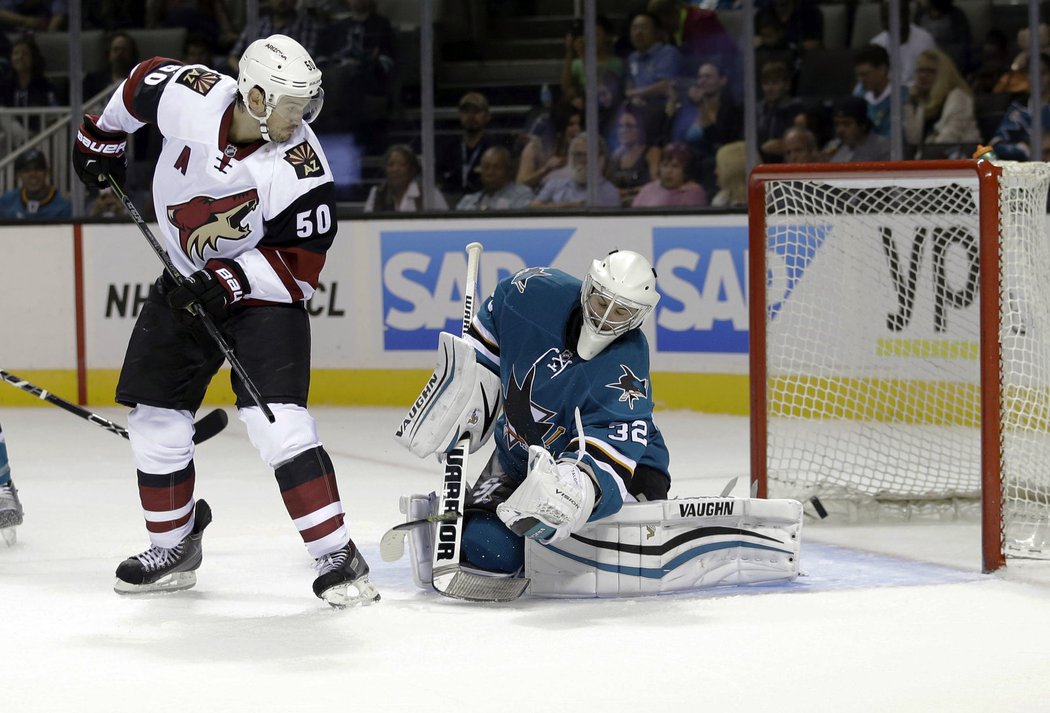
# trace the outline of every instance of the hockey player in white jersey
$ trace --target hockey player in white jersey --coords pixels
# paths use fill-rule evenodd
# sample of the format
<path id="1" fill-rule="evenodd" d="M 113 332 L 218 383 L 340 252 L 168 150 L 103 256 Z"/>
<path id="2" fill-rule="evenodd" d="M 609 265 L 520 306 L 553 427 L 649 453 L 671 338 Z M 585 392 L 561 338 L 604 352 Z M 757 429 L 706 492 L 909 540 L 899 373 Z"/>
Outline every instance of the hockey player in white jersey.
<path id="1" fill-rule="evenodd" d="M 276 419 L 271 425 L 236 374 L 231 378 L 239 415 L 255 448 L 274 470 L 284 503 L 320 573 L 313 584 L 314 593 L 334 606 L 373 602 L 380 597 L 368 580 L 369 567 L 349 536 L 333 467 L 307 408 L 310 368 L 310 327 L 306 308 L 336 233 L 333 177 L 310 123 L 322 107 L 321 74 L 305 49 L 289 37 L 274 35 L 251 44 L 241 57 L 236 81 L 202 65 L 184 65 L 172 59 L 154 58 L 137 64 L 99 116 L 84 116 L 72 155 L 79 178 L 92 187 L 104 186 L 107 175 L 123 181 L 127 134 L 153 123 L 165 138 L 154 176 L 153 196 L 162 244 L 185 280 L 179 285 L 165 275 L 156 281 L 136 323 L 117 385 L 116 401 L 131 407 L 129 431 L 138 477 L 139 492 L 151 546 L 118 566 L 115 589 L 120 594 L 194 587 L 201 560 L 201 536 L 212 516 L 205 500 L 194 500 L 193 417 L 224 357 L 189 310 L 198 302 L 219 326 Z"/>

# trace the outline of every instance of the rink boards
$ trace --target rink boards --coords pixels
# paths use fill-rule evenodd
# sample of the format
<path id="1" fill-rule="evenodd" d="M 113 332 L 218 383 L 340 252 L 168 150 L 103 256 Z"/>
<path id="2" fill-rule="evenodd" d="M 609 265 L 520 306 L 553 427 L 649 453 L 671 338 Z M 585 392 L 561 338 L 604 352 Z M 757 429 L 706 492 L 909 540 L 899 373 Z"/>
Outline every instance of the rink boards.
<path id="1" fill-rule="evenodd" d="M 654 260 L 662 299 L 645 328 L 652 346 L 655 397 L 660 407 L 743 414 L 747 412 L 747 217 L 740 215 L 681 216 L 641 216 L 419 220 L 343 220 L 311 305 L 313 340 L 312 402 L 322 404 L 390 405 L 411 403 L 431 365 L 439 331 L 458 331 L 466 259 L 463 247 L 476 239 L 485 245 L 479 279 L 481 296 L 487 296 L 499 280 L 526 266 L 550 265 L 581 276 L 593 258 L 615 248 L 634 249 Z M 160 264 L 134 225 L 96 225 L 0 226 L 0 298 L 5 320 L 0 345 L 0 366 L 75 401 L 101 405 L 109 404 L 130 331 L 152 281 L 160 274 Z M 12 389 L 0 390 L 0 405 L 30 404 L 36 401 Z M 229 402 L 228 379 L 218 378 L 208 401 Z"/>

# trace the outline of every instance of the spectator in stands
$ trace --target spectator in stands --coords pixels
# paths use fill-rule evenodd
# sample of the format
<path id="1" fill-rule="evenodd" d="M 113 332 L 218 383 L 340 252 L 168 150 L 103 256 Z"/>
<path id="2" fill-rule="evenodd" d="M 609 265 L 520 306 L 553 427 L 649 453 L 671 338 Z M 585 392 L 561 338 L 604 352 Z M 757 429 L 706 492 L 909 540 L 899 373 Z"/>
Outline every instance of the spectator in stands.
<path id="1" fill-rule="evenodd" d="M 479 174 L 482 187 L 480 191 L 466 195 L 457 203 L 456 210 L 463 211 L 477 211 L 519 209 L 527 208 L 534 196 L 531 188 L 514 182 L 511 152 L 504 146 L 492 146 L 485 151 L 481 158 L 479 169 Z"/>
<path id="2" fill-rule="evenodd" d="M 318 62 L 325 70 L 326 111 L 320 115 L 320 129 L 354 133 L 358 144 L 370 151 L 379 151 L 385 144 L 390 106 L 397 99 L 392 92 L 397 74 L 393 28 L 389 19 L 377 13 L 375 0 L 346 0 L 350 14 L 335 23 L 324 33 Z"/>
<path id="3" fill-rule="evenodd" d="M 1031 114 L 1032 108 L 1030 98 L 1025 98 L 1011 103 L 990 141 L 990 145 L 1000 159 L 1007 160 L 1027 161 L 1032 159 L 1031 132 Z M 1041 123 L 1044 129 L 1050 127 L 1050 54 L 1040 54 L 1040 64 L 1041 96 L 1044 103 L 1041 110 Z M 1041 143 L 1039 154 L 1041 156 Z"/>
<path id="4" fill-rule="evenodd" d="M 126 79 L 139 60 L 139 56 L 137 44 L 132 36 L 123 31 L 118 31 L 111 34 L 106 45 L 106 58 L 107 68 L 87 74 L 83 81 L 83 97 L 85 101 L 110 88 L 114 88 L 120 82 Z"/>
<path id="5" fill-rule="evenodd" d="M 530 128 L 528 140 L 520 155 L 517 176 L 517 183 L 536 189 L 560 173 L 567 175 L 568 149 L 571 142 L 584 128 L 584 112 L 569 103 L 558 103 L 550 113 L 539 116 Z"/>
<path id="6" fill-rule="evenodd" d="M 188 34 L 184 40 L 182 56 L 182 61 L 186 64 L 201 64 L 210 67 L 216 66 L 218 63 L 214 62 L 214 49 L 205 37 L 198 35 Z"/>
<path id="7" fill-rule="evenodd" d="M 955 5 L 954 0 L 918 0 L 913 23 L 928 32 L 938 47 L 952 58 L 958 67 L 965 71 L 970 68 L 973 40 L 971 27 L 966 13 Z"/>
<path id="8" fill-rule="evenodd" d="M 596 19 L 598 101 L 600 126 L 604 127 L 622 99 L 626 69 L 623 59 L 613 53 L 612 46 L 613 25 L 607 17 L 599 15 Z M 584 62 L 585 47 L 584 42 L 584 28 L 582 19 L 577 18 L 573 22 L 565 40 L 565 51 L 560 84 L 562 94 L 561 101 L 570 103 L 582 111 L 585 106 L 585 92 L 586 76 Z"/>
<path id="9" fill-rule="evenodd" d="M 439 187 L 456 200 L 466 194 L 481 191 L 481 181 L 477 170 L 482 155 L 489 147 L 503 144 L 486 131 L 491 119 L 490 108 L 487 98 L 479 92 L 468 92 L 461 97 L 458 106 L 459 119 L 462 130 L 461 136 L 447 142 L 438 153 L 436 165 Z"/>
<path id="10" fill-rule="evenodd" d="M 609 180 L 619 189 L 622 206 L 629 206 L 640 188 L 649 182 L 656 175 L 660 159 L 660 148 L 647 144 L 641 112 L 631 105 L 626 105 L 618 115 L 616 125 L 616 144 L 610 159 L 607 173 Z"/>
<path id="11" fill-rule="evenodd" d="M 757 137 L 762 161 L 775 163 L 783 160 L 784 148 L 782 138 L 786 130 L 792 125 L 799 114 L 804 112 L 804 106 L 800 100 L 790 95 L 790 74 L 787 66 L 781 62 L 769 62 L 761 67 L 761 86 L 763 97 L 757 108 L 758 119 Z"/>
<path id="12" fill-rule="evenodd" d="M 857 81 L 853 94 L 864 99 L 867 103 L 869 118 L 875 132 L 884 137 L 889 137 L 891 129 L 890 119 L 891 103 L 891 87 L 889 75 L 889 56 L 885 48 L 879 45 L 871 44 L 858 50 L 854 56 L 854 68 Z M 908 95 L 908 86 L 901 86 L 902 101 L 906 100 Z"/>
<path id="13" fill-rule="evenodd" d="M 17 157 L 15 163 L 15 171 L 19 187 L 0 195 L 0 219 L 7 220 L 68 218 L 72 214 L 70 202 L 62 196 L 52 182 L 46 158 L 39 149 L 30 148 Z"/>
<path id="14" fill-rule="evenodd" d="M 904 106 L 904 138 L 907 143 L 918 146 L 929 143 L 977 142 L 981 140 L 976 121 L 973 96 L 969 87 L 960 75 L 952 59 L 939 49 L 924 51 L 917 59 L 915 80 L 909 91 L 909 97 Z"/>
<path id="15" fill-rule="evenodd" d="M 420 181 L 421 168 L 415 152 L 408 145 L 399 144 L 389 147 L 384 156 L 385 180 L 370 190 L 363 212 L 418 212 L 423 210 L 423 199 Z M 439 191 L 434 191 L 434 210 L 448 210 L 447 203 Z"/>
<path id="16" fill-rule="evenodd" d="M 0 105 L 18 108 L 57 106 L 58 102 L 54 85 L 45 77 L 45 61 L 36 42 L 29 34 L 15 41 L 12 46 L 10 59 L 11 71 L 0 79 Z M 29 117 L 27 129 L 34 132 L 40 127 L 39 117 Z M 9 129 L 22 126 L 17 121 L 8 125 Z"/>
<path id="17" fill-rule="evenodd" d="M 833 117 L 836 139 L 826 151 L 833 150 L 829 160 L 833 162 L 851 162 L 888 160 L 890 156 L 889 143 L 887 139 L 874 131 L 865 100 L 856 96 L 850 96 L 839 100 L 836 104 L 833 113 Z"/>
<path id="18" fill-rule="evenodd" d="M 185 28 L 188 33 L 202 35 L 206 37 L 213 47 L 225 51 L 236 41 L 238 34 L 231 21 L 224 0 L 156 0 L 148 4 L 147 28 Z"/>
<path id="19" fill-rule="evenodd" d="M 742 107 L 733 99 L 726 87 L 726 79 L 715 65 L 708 63 L 699 68 L 696 81 L 689 87 L 685 101 L 678 107 L 677 96 L 673 96 L 668 107 L 668 112 L 674 116 L 671 134 L 673 141 L 685 143 L 692 151 L 695 164 L 691 174 L 698 176 L 707 193 L 711 196 L 716 190 L 713 171 L 715 155 L 719 147 L 726 143 L 742 138 L 744 120 Z"/>
<path id="20" fill-rule="evenodd" d="M 1020 94 L 1030 92 L 1029 75 L 1029 46 L 1030 38 L 1029 29 L 1025 27 L 1018 31 L 1017 40 L 1020 51 L 1012 61 L 1008 69 L 998 80 L 993 90 L 996 93 Z M 1040 22 L 1038 26 L 1038 45 L 1040 54 L 1050 53 L 1050 27 L 1044 22 Z M 1041 17 L 1047 18 L 1050 13 L 1050 4 L 1043 2 L 1040 6 Z"/>
<path id="21" fill-rule="evenodd" d="M 673 88 L 673 83 L 680 74 L 681 58 L 677 48 L 660 41 L 662 28 L 658 19 L 650 13 L 637 13 L 630 21 L 630 38 L 634 51 L 628 56 L 628 76 L 626 82 L 625 96 L 626 100 L 643 111 L 646 134 L 654 140 L 662 140 L 667 118 L 665 111 L 668 97 Z"/>
<path id="22" fill-rule="evenodd" d="M 785 26 L 781 22 L 776 13 L 771 11 L 766 12 L 760 11 L 756 13 L 755 30 L 754 66 L 759 69 L 771 62 L 779 62 L 789 68 L 790 76 L 794 76 L 802 64 L 802 53 L 797 45 L 788 39 Z"/>
<path id="23" fill-rule="evenodd" d="M 747 207 L 747 187 L 746 144 L 742 141 L 734 141 L 721 146 L 716 155 L 716 166 L 715 173 L 718 187 L 718 191 L 711 201 L 711 207 Z"/>
<path id="24" fill-rule="evenodd" d="M 88 212 L 90 218 L 121 218 L 126 216 L 127 212 L 122 202 L 110 188 L 105 188 L 100 190 L 91 203 Z"/>
<path id="25" fill-rule="evenodd" d="M 689 178 L 688 171 L 692 163 L 691 153 L 688 147 L 680 143 L 669 143 L 661 151 L 659 164 L 656 174 L 657 178 L 641 188 L 631 203 L 631 207 L 701 207 L 707 205 L 707 197 L 702 186 Z"/>
<path id="26" fill-rule="evenodd" d="M 730 80 L 730 85 L 735 89 L 740 79 L 739 72 L 741 61 L 736 44 L 723 25 L 715 12 L 680 0 L 648 0 L 646 10 L 658 19 L 664 31 L 666 42 L 679 50 L 683 60 L 681 75 L 692 76 L 701 64 L 710 62 L 717 65 Z"/>
<path id="27" fill-rule="evenodd" d="M 67 17 L 68 0 L 0 0 L 0 31 L 9 32 L 59 31 L 64 27 Z"/>
<path id="28" fill-rule="evenodd" d="M 803 51 L 820 48 L 823 43 L 823 16 L 814 0 L 772 0 L 756 12 L 756 29 L 766 21 L 773 20 L 783 28 L 786 43 Z"/>
<path id="29" fill-rule="evenodd" d="M 141 28 L 146 26 L 146 3 L 141 0 L 93 0 L 89 2 L 82 2 L 81 9 L 82 25 L 83 29 L 99 29 L 107 31 L 114 31 L 120 29 Z"/>
<path id="30" fill-rule="evenodd" d="M 569 150 L 569 175 L 553 179 L 544 185 L 535 199 L 529 205 L 534 208 L 561 209 L 584 208 L 587 204 L 588 189 L 587 132 L 579 134 L 571 143 Z M 613 208 L 620 206 L 619 193 L 614 185 L 602 176 L 607 150 L 604 140 L 599 137 L 599 181 L 596 207 Z"/>
<path id="31" fill-rule="evenodd" d="M 818 151 L 818 143 L 814 133 L 804 127 L 792 126 L 783 135 L 784 162 L 789 164 L 817 162 L 821 160 Z"/>
<path id="32" fill-rule="evenodd" d="M 268 12 L 260 13 L 255 34 L 249 34 L 247 26 L 241 33 L 229 52 L 227 63 L 233 74 L 237 75 L 239 60 L 248 45 L 255 40 L 268 37 L 274 34 L 281 34 L 290 37 L 300 43 L 312 57 L 317 56 L 321 28 L 312 15 L 296 9 L 296 0 L 270 0 Z"/>
<path id="33" fill-rule="evenodd" d="M 900 65 L 899 70 L 902 84 L 907 85 L 914 80 L 915 63 L 919 54 L 928 49 L 936 49 L 936 43 L 931 34 L 911 21 L 910 6 L 909 0 L 900 0 Z M 880 11 L 883 31 L 870 40 L 871 44 L 880 46 L 888 50 L 889 46 L 889 4 L 888 0 L 882 0 Z"/>
<path id="34" fill-rule="evenodd" d="M 986 33 L 979 55 L 978 66 L 970 74 L 968 78 L 969 83 L 975 94 L 984 94 L 993 93 L 1001 77 L 1010 70 L 1010 63 L 1007 48 L 1007 39 L 1005 33 L 998 29 L 993 28 Z M 1027 91 L 1027 71 L 1023 77 L 1025 85 L 1023 91 Z"/>

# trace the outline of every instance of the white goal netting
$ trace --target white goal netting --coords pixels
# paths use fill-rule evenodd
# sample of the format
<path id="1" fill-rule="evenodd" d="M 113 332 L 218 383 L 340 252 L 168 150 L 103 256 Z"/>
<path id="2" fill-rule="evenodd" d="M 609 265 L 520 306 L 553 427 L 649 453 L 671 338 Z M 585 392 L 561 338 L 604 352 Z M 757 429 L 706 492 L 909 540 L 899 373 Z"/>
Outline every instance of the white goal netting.
<path id="1" fill-rule="evenodd" d="M 999 230 L 981 231 L 980 179 L 975 171 L 934 176 L 918 173 L 848 173 L 826 177 L 791 176 L 765 181 L 766 274 L 765 375 L 767 459 L 766 476 L 770 497 L 820 498 L 832 513 L 860 520 L 957 516 L 978 512 L 982 495 L 981 326 L 980 251 L 982 238 L 1000 246 L 1000 293 L 989 295 L 999 306 L 999 326 L 985 335 L 1001 344 L 1000 370 L 985 370 L 999 382 L 1001 398 L 999 457 L 1003 503 L 1001 524 L 1008 554 L 1050 557 L 1050 244 L 1047 234 L 1046 200 L 1050 166 L 1038 164 L 1001 164 Z"/>

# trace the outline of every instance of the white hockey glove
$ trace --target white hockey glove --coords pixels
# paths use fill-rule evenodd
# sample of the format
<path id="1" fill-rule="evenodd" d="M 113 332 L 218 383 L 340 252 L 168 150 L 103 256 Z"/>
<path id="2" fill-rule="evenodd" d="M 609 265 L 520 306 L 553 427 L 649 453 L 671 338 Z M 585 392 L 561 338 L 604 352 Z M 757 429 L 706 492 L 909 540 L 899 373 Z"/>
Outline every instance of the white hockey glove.
<path id="1" fill-rule="evenodd" d="M 465 434 L 470 436 L 470 453 L 476 452 L 492 435 L 501 402 L 501 386 L 499 376 L 477 363 L 475 349 L 462 338 L 443 332 L 439 336 L 438 359 L 434 371 L 395 433 L 395 440 L 420 458 L 437 455 L 440 461 Z"/>
<path id="2" fill-rule="evenodd" d="M 595 487 L 589 475 L 578 467 L 577 462 L 564 460 L 556 462 L 548 451 L 538 445 L 529 448 L 529 463 L 527 477 L 504 503 L 497 505 L 497 516 L 516 534 L 545 543 L 552 543 L 566 538 L 585 524 L 593 511 L 595 502 Z"/>

